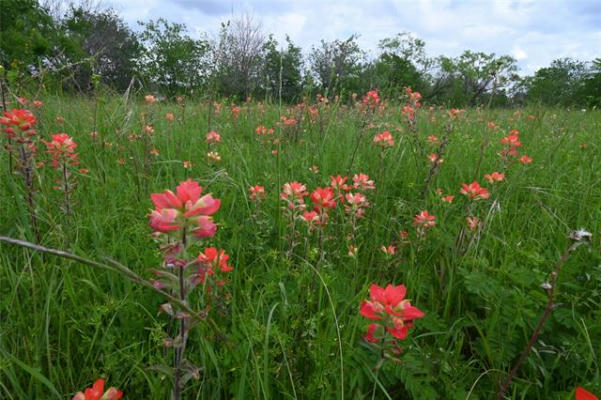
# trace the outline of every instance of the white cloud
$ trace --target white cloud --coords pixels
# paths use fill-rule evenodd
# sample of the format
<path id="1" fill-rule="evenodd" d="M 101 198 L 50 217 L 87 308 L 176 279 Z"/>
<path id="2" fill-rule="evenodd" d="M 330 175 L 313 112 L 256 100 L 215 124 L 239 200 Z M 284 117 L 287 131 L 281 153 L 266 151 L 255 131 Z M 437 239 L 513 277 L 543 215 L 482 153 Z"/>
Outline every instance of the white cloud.
<path id="1" fill-rule="evenodd" d="M 597 56 L 601 34 L 600 16 L 591 15 L 601 8 L 597 0 L 579 0 L 572 3 L 559 0 L 386 0 L 366 0 L 359 2 L 344 0 L 306 0 L 298 3 L 285 0 L 267 0 L 258 2 L 247 0 L 212 1 L 180 0 L 130 0 L 126 2 L 114 0 L 114 4 L 126 21 L 134 27 L 136 20 L 163 17 L 188 24 L 197 35 L 204 31 L 214 35 L 218 32 L 220 22 L 242 13 L 248 13 L 261 22 L 266 33 L 273 33 L 280 42 L 288 34 L 296 45 L 301 46 L 306 53 L 321 40 L 344 39 L 354 33 L 360 34 L 359 44 L 372 55 L 376 54 L 378 41 L 401 32 L 411 32 L 426 42 L 426 50 L 430 56 L 456 56 L 466 49 L 514 56 L 523 73 L 533 73 L 536 68 L 548 65 L 554 58 L 567 57 L 589 60 Z"/>

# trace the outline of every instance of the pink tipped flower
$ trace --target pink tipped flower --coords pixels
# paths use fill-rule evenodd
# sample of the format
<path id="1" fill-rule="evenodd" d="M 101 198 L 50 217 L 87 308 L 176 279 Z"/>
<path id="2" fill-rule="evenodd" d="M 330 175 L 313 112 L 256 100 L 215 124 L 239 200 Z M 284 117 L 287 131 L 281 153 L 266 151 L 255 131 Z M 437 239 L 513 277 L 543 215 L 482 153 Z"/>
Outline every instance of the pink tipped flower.
<path id="1" fill-rule="evenodd" d="M 439 158 L 439 156 L 437 154 L 433 153 L 428 155 L 427 156 L 427 157 L 431 163 L 434 163 L 441 164 L 445 161 L 441 158 Z"/>
<path id="2" fill-rule="evenodd" d="M 380 341 L 383 337 L 384 335 L 384 329 L 381 325 L 376 323 L 371 323 L 373 324 L 368 325 L 367 331 L 364 337 L 365 340 L 371 343 L 376 343 Z"/>
<path id="3" fill-rule="evenodd" d="M 256 185 L 249 188 L 249 199 L 252 201 L 259 201 L 264 199 L 266 195 L 264 187 L 259 185 Z"/>
<path id="4" fill-rule="evenodd" d="M 144 97 L 146 102 L 146 103 L 151 104 L 155 102 L 156 102 L 156 100 L 155 96 L 149 94 Z"/>
<path id="5" fill-rule="evenodd" d="M 498 124 L 497 126 L 493 121 L 488 121 L 487 124 L 488 128 L 490 128 L 492 130 L 498 130 L 499 128 Z"/>
<path id="6" fill-rule="evenodd" d="M 214 247 L 209 247 L 199 254 L 197 258 L 197 262 L 204 264 L 204 271 L 212 271 L 208 274 L 212 275 L 216 270 L 223 273 L 232 271 L 233 267 L 227 263 L 229 256 L 225 252 L 225 250 L 221 249 L 218 250 Z"/>
<path id="7" fill-rule="evenodd" d="M 455 196 L 453 195 L 446 195 L 448 196 L 444 196 L 441 198 L 443 202 L 450 203 L 452 203 L 454 199 Z"/>
<path id="8" fill-rule="evenodd" d="M 373 143 L 378 146 L 385 148 L 393 147 L 395 143 L 395 141 L 390 132 L 386 131 L 376 135 L 373 139 Z"/>
<path id="9" fill-rule="evenodd" d="M 123 397 L 123 393 L 115 388 L 113 387 L 109 388 L 105 393 L 104 391 L 105 379 L 97 379 L 91 388 L 87 388 L 84 392 L 80 392 L 76 393 L 72 400 L 118 400 Z"/>
<path id="10" fill-rule="evenodd" d="M 380 98 L 378 93 L 376 90 L 372 90 L 367 92 L 365 96 L 363 98 L 363 104 L 367 105 L 368 106 L 378 106 L 380 102 Z"/>
<path id="11" fill-rule="evenodd" d="M 39 100 L 34 100 L 32 104 L 33 104 L 33 106 L 37 108 L 41 108 L 43 106 L 43 102 Z"/>
<path id="12" fill-rule="evenodd" d="M 470 217 L 467 217 L 467 224 L 470 231 L 473 231 L 477 229 L 480 223 L 480 220 L 478 219 L 480 218 L 468 216 Z"/>
<path id="13" fill-rule="evenodd" d="M 519 159 L 520 162 L 524 164 L 527 164 L 532 163 L 533 159 L 530 157 L 526 155 L 522 155 Z"/>
<path id="14" fill-rule="evenodd" d="M 521 141 L 520 143 L 519 137 L 517 133 L 515 133 L 507 136 L 501 139 L 500 141 L 502 144 L 506 144 L 513 148 L 522 146 Z"/>
<path id="15" fill-rule="evenodd" d="M 321 221 L 320 216 L 317 212 L 313 210 L 314 211 L 304 211 L 300 218 L 309 225 L 309 229 L 311 230 L 314 226 L 315 225 L 319 225 Z"/>
<path id="16" fill-rule="evenodd" d="M 369 176 L 365 174 L 361 173 L 353 175 L 353 180 L 354 184 L 353 187 L 360 190 L 371 190 L 375 189 L 374 181 L 369 179 Z"/>
<path id="17" fill-rule="evenodd" d="M 291 182 L 285 183 L 282 188 L 282 192 L 279 196 L 284 200 L 285 200 L 291 204 L 296 203 L 300 204 L 304 204 L 304 198 L 308 193 L 305 185 L 295 181 Z"/>
<path id="18" fill-rule="evenodd" d="M 167 190 L 163 193 L 155 193 L 151 194 L 151 198 L 155 206 L 155 210 L 150 213 L 150 224 L 153 229 L 158 232 L 166 233 L 180 229 L 184 227 L 192 225 L 192 233 L 199 237 L 203 237 L 214 236 L 217 227 L 209 216 L 217 212 L 220 206 L 220 199 L 214 199 L 209 193 L 201 197 L 203 188 L 196 182 L 189 179 L 187 181 L 181 182 L 174 194 L 171 190 Z"/>
<path id="19" fill-rule="evenodd" d="M 353 215 L 357 218 L 361 218 L 365 215 L 365 210 L 370 204 L 364 194 L 358 192 L 354 193 L 350 193 L 345 194 L 344 199 L 346 201 L 345 210 L 347 213 Z"/>
<path id="20" fill-rule="evenodd" d="M 493 172 L 490 174 L 485 174 L 484 176 L 487 181 L 492 184 L 496 182 L 500 182 L 504 180 L 506 174 L 497 172 Z"/>
<path id="21" fill-rule="evenodd" d="M 201 239 L 209 237 L 213 237 L 216 234 L 217 228 L 216 224 L 215 224 L 210 216 L 202 215 L 196 218 L 197 226 L 192 232 L 197 238 Z"/>
<path id="22" fill-rule="evenodd" d="M 336 207 L 336 201 L 334 197 L 334 193 L 331 187 L 324 187 L 326 188 L 317 187 L 314 192 L 310 194 L 311 201 L 313 202 L 315 209 L 320 211 L 325 209 L 332 208 Z"/>
<path id="23" fill-rule="evenodd" d="M 346 185 L 346 181 L 348 180 L 348 177 L 342 177 L 339 173 L 339 175 L 330 177 L 331 181 L 330 187 L 336 191 L 338 192 L 343 191 L 347 191 L 350 189 L 348 185 Z"/>
<path id="24" fill-rule="evenodd" d="M 64 133 L 52 135 L 52 140 L 50 141 L 41 140 L 47 147 L 47 153 L 51 155 L 52 159 L 51 163 L 55 169 L 66 163 L 77 166 L 78 162 L 77 160 L 78 156 L 75 152 L 77 145 L 70 136 Z"/>
<path id="25" fill-rule="evenodd" d="M 481 187 L 477 181 L 475 181 L 468 185 L 464 183 L 462 184 L 462 188 L 459 192 L 467 196 L 470 198 L 476 200 L 485 199 L 489 198 L 490 194 L 486 188 Z"/>
<path id="26" fill-rule="evenodd" d="M 421 310 L 411 305 L 410 301 L 405 299 L 406 289 L 405 285 L 394 286 L 389 284 L 386 288 L 379 287 L 378 285 L 372 284 L 370 288 L 370 299 L 362 302 L 360 310 L 361 315 L 371 320 L 382 321 L 378 323 L 385 327 L 386 331 L 393 335 L 397 339 L 401 340 L 405 338 L 410 328 L 414 326 L 413 320 L 417 318 L 421 318 L 425 315 Z M 371 325 L 368 329 L 368 340 L 375 337 L 373 336 L 377 329 Z"/>
<path id="27" fill-rule="evenodd" d="M 10 111 L 4 111 L 3 115 L 0 119 L 0 125 L 5 125 L 4 131 L 11 138 L 13 138 L 21 132 L 27 136 L 32 136 L 36 132 L 31 128 L 36 124 L 37 120 L 31 111 L 24 109 L 13 109 Z"/>
<path id="28" fill-rule="evenodd" d="M 173 113 L 166 113 L 165 115 L 165 119 L 170 122 L 175 120 L 175 117 Z"/>
<path id="29" fill-rule="evenodd" d="M 396 254 L 396 247 L 391 245 L 387 246 L 382 245 L 380 249 L 385 255 L 392 255 Z"/>
<path id="30" fill-rule="evenodd" d="M 413 121 L 415 117 L 415 109 L 411 106 L 404 106 L 402 109 L 402 113 L 406 115 L 409 121 Z"/>
<path id="31" fill-rule="evenodd" d="M 460 109 L 452 108 L 449 112 L 450 115 L 454 118 L 458 118 L 462 115 L 461 114 L 465 113 L 465 111 L 464 109 Z"/>
<path id="32" fill-rule="evenodd" d="M 413 221 L 414 226 L 420 229 L 426 230 L 430 229 L 436 225 L 435 220 L 435 216 L 429 214 L 427 210 L 425 210 L 417 214 L 414 218 L 414 223 Z"/>
<path id="33" fill-rule="evenodd" d="M 215 143 L 220 143 L 222 139 L 219 133 L 215 131 L 210 131 L 212 132 L 207 133 L 206 138 L 206 143 L 210 143 L 208 144 Z"/>

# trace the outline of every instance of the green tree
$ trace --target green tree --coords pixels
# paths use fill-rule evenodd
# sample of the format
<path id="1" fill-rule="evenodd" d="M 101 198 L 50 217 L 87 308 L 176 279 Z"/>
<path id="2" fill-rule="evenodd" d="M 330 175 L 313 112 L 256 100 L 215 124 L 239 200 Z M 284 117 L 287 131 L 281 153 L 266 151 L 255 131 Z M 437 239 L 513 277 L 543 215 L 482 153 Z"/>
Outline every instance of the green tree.
<path id="1" fill-rule="evenodd" d="M 527 94 L 527 101 L 532 102 L 550 105 L 561 105 L 563 106 L 584 104 L 583 91 L 587 70 L 585 63 L 569 58 L 553 60 L 549 67 L 542 68 L 536 71 L 529 83 Z"/>
<path id="2" fill-rule="evenodd" d="M 453 58 L 442 56 L 438 58 L 439 72 L 434 85 L 435 90 L 440 101 L 456 107 L 468 105 L 472 106 L 492 103 L 495 95 L 506 99 L 505 92 L 518 77 L 516 73 L 517 69 L 516 59 L 506 55 L 497 56 L 493 53 L 475 52 L 466 50 L 459 57 Z"/>
<path id="3" fill-rule="evenodd" d="M 601 58 L 597 58 L 592 62 L 592 66 L 590 76 L 585 80 L 582 91 L 583 98 L 586 103 L 588 107 L 601 107 Z"/>
<path id="4" fill-rule="evenodd" d="M 216 81 L 219 91 L 226 96 L 233 96 L 243 99 L 255 93 L 260 86 L 262 69 L 264 64 L 263 59 L 263 48 L 265 37 L 260 24 L 254 22 L 251 16 L 243 16 L 230 21 L 223 23 L 218 44 L 215 48 L 214 60 Z"/>
<path id="5" fill-rule="evenodd" d="M 170 96 L 196 89 L 202 87 L 206 82 L 208 75 L 209 52 L 210 48 L 209 41 L 202 39 L 193 39 L 186 34 L 187 29 L 185 25 L 176 23 L 171 23 L 161 18 L 155 21 L 139 22 L 144 29 L 140 36 L 143 47 L 139 63 L 139 68 L 145 81 L 156 86 L 158 90 L 163 91 Z"/>
<path id="6" fill-rule="evenodd" d="M 278 43 L 271 35 L 264 46 L 265 55 L 264 60 L 265 88 L 268 95 L 274 99 L 278 99 L 280 88 L 280 76 L 281 78 L 281 95 L 283 101 L 290 103 L 298 99 L 302 93 L 302 79 L 301 72 L 303 64 L 301 48 L 294 45 L 288 36 L 286 36 L 287 47 L 284 49 L 278 49 Z"/>
<path id="7" fill-rule="evenodd" d="M 30 77 L 39 73 L 41 69 L 54 63 L 56 57 L 60 52 L 65 39 L 58 28 L 55 20 L 50 13 L 35 0 L 3 0 L 0 4 L 0 64 L 5 68 L 7 81 L 14 85 L 20 85 L 28 82 Z"/>
<path id="8" fill-rule="evenodd" d="M 61 24 L 62 29 L 70 39 L 69 55 L 73 66 L 73 84 L 80 90 L 84 91 L 92 89 L 91 77 L 93 73 L 101 76 L 104 83 L 118 90 L 125 90 L 135 73 L 137 59 L 141 53 L 141 47 L 135 35 L 112 9 L 100 10 L 91 10 L 80 6 L 71 8 Z M 89 60 L 89 62 L 79 62 L 83 60 Z"/>
<path id="9" fill-rule="evenodd" d="M 403 93 L 405 87 L 410 87 L 424 94 L 428 89 L 428 70 L 432 62 L 425 54 L 425 42 L 406 33 L 399 33 L 395 37 L 382 39 L 379 44 L 381 53 L 375 62 L 371 63 L 367 68 L 365 73 L 370 87 L 366 89 L 378 87 L 385 97 L 397 97 Z"/>
<path id="10" fill-rule="evenodd" d="M 337 94 L 341 91 L 351 92 L 356 91 L 360 88 L 360 81 L 362 68 L 361 61 L 364 57 L 364 53 L 360 48 L 357 42 L 357 35 L 353 35 L 345 40 L 335 40 L 331 42 L 321 41 L 320 47 L 313 47 L 309 58 L 311 70 L 321 85 L 321 89 L 331 97 Z"/>

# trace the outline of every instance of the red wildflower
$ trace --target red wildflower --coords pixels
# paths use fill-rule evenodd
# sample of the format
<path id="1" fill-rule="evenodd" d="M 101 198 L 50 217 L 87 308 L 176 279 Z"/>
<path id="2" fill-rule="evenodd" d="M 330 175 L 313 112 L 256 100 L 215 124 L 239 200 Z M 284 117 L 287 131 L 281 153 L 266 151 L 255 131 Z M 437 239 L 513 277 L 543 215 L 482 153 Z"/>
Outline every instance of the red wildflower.
<path id="1" fill-rule="evenodd" d="M 520 162 L 524 164 L 527 164 L 532 163 L 533 159 L 530 157 L 526 155 L 522 155 L 519 159 Z"/>
<path id="2" fill-rule="evenodd" d="M 500 141 L 502 144 L 506 144 L 513 148 L 522 146 L 521 141 L 520 143 L 519 137 L 517 133 L 515 133 L 507 136 L 501 139 Z"/>
<path id="3" fill-rule="evenodd" d="M 376 90 L 372 90 L 367 92 L 365 96 L 363 98 L 363 104 L 364 104 L 368 106 L 375 106 L 379 105 L 380 101 L 380 98 L 378 93 Z"/>
<path id="4" fill-rule="evenodd" d="M 265 196 L 266 196 L 264 187 L 259 185 L 256 185 L 249 188 L 249 199 L 252 201 L 259 201 L 265 198 Z"/>
<path id="5" fill-rule="evenodd" d="M 206 142 L 209 143 L 220 143 L 221 141 L 221 137 L 219 133 L 215 131 L 210 131 L 212 132 L 207 133 L 206 138 Z"/>
<path id="6" fill-rule="evenodd" d="M 468 228 L 472 231 L 477 230 L 475 229 L 479 227 L 480 222 L 479 218 L 475 217 L 468 216 L 467 219 Z"/>
<path id="7" fill-rule="evenodd" d="M 72 400 L 118 400 L 123 397 L 123 393 L 115 388 L 111 386 L 105 393 L 104 391 L 105 379 L 97 379 L 91 388 L 87 388 L 84 392 L 80 392 L 76 393 Z"/>
<path id="8" fill-rule="evenodd" d="M 388 255 L 392 255 L 396 254 L 396 247 L 391 245 L 387 246 L 382 245 L 380 249 L 384 254 Z"/>
<path id="9" fill-rule="evenodd" d="M 331 181 L 330 187 L 338 192 L 341 191 L 347 191 L 351 188 L 349 186 L 344 183 L 348 180 L 348 177 L 342 177 L 339 173 L 339 175 L 330 177 Z"/>
<path id="10" fill-rule="evenodd" d="M 304 197 L 308 194 L 306 190 L 306 186 L 298 182 L 294 181 L 294 182 L 285 183 L 282 188 L 283 192 L 279 196 L 288 203 L 289 208 L 293 209 L 297 207 L 297 206 L 304 207 Z"/>
<path id="11" fill-rule="evenodd" d="M 37 121 L 34 115 L 29 110 L 23 109 L 13 109 L 10 111 L 4 111 L 4 116 L 0 118 L 0 125 L 5 125 L 4 132 L 8 134 L 11 139 L 15 137 L 18 133 L 22 133 L 28 136 L 32 136 L 36 133 L 32 128 Z M 15 131 L 17 128 L 19 132 Z"/>
<path id="12" fill-rule="evenodd" d="M 360 310 L 361 315 L 372 320 L 382 321 L 381 323 L 386 329 L 390 333 L 396 338 L 402 340 L 407 336 L 408 330 L 414 326 L 413 320 L 424 316 L 423 312 L 410 304 L 410 301 L 405 299 L 406 289 L 405 285 L 394 286 L 389 284 L 385 289 L 372 283 L 370 290 L 370 300 L 362 302 Z M 376 339 L 373 335 L 377 329 L 370 325 L 367 339 Z"/>
<path id="13" fill-rule="evenodd" d="M 360 190 L 371 190 L 375 189 L 374 182 L 373 180 L 370 180 L 368 175 L 367 174 L 359 173 L 360 174 L 355 174 L 353 177 L 353 181 L 354 183 L 353 187 Z"/>
<path id="14" fill-rule="evenodd" d="M 429 214 L 427 210 L 425 210 L 417 214 L 414 218 L 414 223 L 413 221 L 414 226 L 420 229 L 427 230 L 435 226 L 435 216 Z"/>
<path id="15" fill-rule="evenodd" d="M 484 176 L 486 180 L 488 180 L 489 183 L 499 182 L 504 180 L 506 174 L 497 172 L 493 172 L 490 174 L 485 174 Z"/>
<path id="16" fill-rule="evenodd" d="M 395 141 L 390 132 L 386 131 L 376 135 L 373 139 L 373 143 L 378 146 L 383 147 L 381 148 L 393 147 L 395 143 Z"/>
<path id="17" fill-rule="evenodd" d="M 345 206 L 345 211 L 348 213 L 352 213 L 358 218 L 362 218 L 365 212 L 365 208 L 369 206 L 370 203 L 362 193 L 347 193 L 345 196 L 346 203 L 349 204 Z"/>
<path id="18" fill-rule="evenodd" d="M 427 156 L 427 157 L 431 163 L 433 163 L 442 164 L 444 161 L 444 159 L 439 157 L 437 154 L 433 153 L 428 155 Z"/>
<path id="19" fill-rule="evenodd" d="M 324 187 L 326 188 L 317 187 L 314 192 L 310 194 L 311 201 L 313 202 L 315 209 L 320 211 L 325 209 L 332 208 L 336 207 L 336 202 L 333 191 L 331 187 Z"/>
<path id="20" fill-rule="evenodd" d="M 203 188 L 196 182 L 189 179 L 187 181 L 181 182 L 174 194 L 171 190 L 167 190 L 163 193 L 155 193 L 151 194 L 151 198 L 155 206 L 155 210 L 150 213 L 150 225 L 155 231 L 166 233 L 184 228 L 192 224 L 191 232 L 195 235 L 200 238 L 214 235 L 216 231 L 216 226 L 212 221 L 211 215 L 218 211 L 220 204 L 220 199 L 215 199 L 209 194 L 201 196 Z"/>
<path id="21" fill-rule="evenodd" d="M 598 400 L 598 397 L 596 396 L 592 393 L 581 387 L 577 387 L 575 391 L 575 400 Z"/>
<path id="22" fill-rule="evenodd" d="M 62 165 L 65 164 L 77 165 L 78 163 L 77 158 L 78 156 L 75 152 L 77 145 L 69 135 L 64 133 L 52 135 L 52 140 L 50 141 L 41 140 L 47 147 L 47 153 L 51 155 L 52 159 L 51 163 L 54 168 L 58 168 Z"/>
<path id="23" fill-rule="evenodd" d="M 490 195 L 489 191 L 485 188 L 481 187 L 477 181 L 475 181 L 468 185 L 464 183 L 462 185 L 461 193 L 468 196 L 472 199 L 476 200 L 483 199 L 487 199 Z"/>
<path id="24" fill-rule="evenodd" d="M 205 266 L 202 273 L 211 275 L 217 270 L 223 273 L 232 271 L 233 267 L 227 263 L 229 256 L 225 252 L 225 250 L 221 249 L 218 250 L 214 247 L 208 247 L 202 252 L 197 256 L 197 261 Z"/>

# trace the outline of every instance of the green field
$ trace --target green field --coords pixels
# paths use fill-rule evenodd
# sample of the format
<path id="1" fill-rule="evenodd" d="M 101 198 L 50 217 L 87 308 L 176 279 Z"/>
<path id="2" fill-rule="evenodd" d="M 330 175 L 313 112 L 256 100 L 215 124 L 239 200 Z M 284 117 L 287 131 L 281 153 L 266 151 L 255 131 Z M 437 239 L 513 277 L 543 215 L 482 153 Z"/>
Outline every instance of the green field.
<path id="1" fill-rule="evenodd" d="M 36 227 L 32 229 L 28 195 L 16 161 L 4 149 L 0 153 L 0 234 L 73 253 L 96 261 L 116 260 L 146 280 L 154 279 L 151 269 L 159 268 L 163 259 L 148 223 L 152 193 L 164 192 L 191 177 L 222 203 L 214 218 L 219 227 L 215 237 L 190 245 L 190 255 L 210 246 L 226 249 L 232 269 L 225 284 L 209 292 L 199 285 L 190 296 L 190 308 L 203 313 L 202 322 L 190 331 L 185 357 L 199 367 L 198 378 L 185 383 L 184 399 L 364 399 L 493 399 L 531 337 L 548 301 L 542 284 L 552 282 L 550 274 L 570 244 L 569 233 L 578 228 L 592 233 L 592 241 L 570 253 L 558 276 L 551 314 L 504 396 L 514 399 L 569 399 L 578 385 L 601 394 L 601 260 L 599 236 L 601 229 L 601 113 L 550 109 L 469 109 L 455 117 L 445 109 L 421 107 L 412 126 L 401 111 L 404 104 L 387 104 L 373 111 L 360 103 L 321 103 L 309 99 L 300 107 L 243 102 L 236 116 L 231 105 L 195 101 L 145 103 L 143 98 L 100 96 L 96 98 L 41 97 L 44 106 L 34 109 L 38 137 L 49 141 L 51 134 L 66 132 L 76 141 L 80 165 L 72 169 L 71 216 L 64 212 L 64 193 L 54 188 L 61 171 L 38 164 L 34 176 Z M 68 399 L 100 377 L 123 391 L 127 399 L 168 399 L 173 385 L 157 365 L 172 366 L 173 351 L 163 346 L 164 338 L 177 332 L 176 321 L 158 310 L 165 299 L 157 292 L 132 281 L 119 272 L 12 245 L 0 243 L 0 399 Z M 366 190 L 365 218 L 351 219 L 340 202 L 330 211 L 327 225 L 310 230 L 299 218 L 292 223 L 280 194 L 286 182 L 301 181 L 309 192 L 330 185 L 330 176 L 352 176 L 363 172 L 375 181 L 375 190 Z M 358 312 L 372 285 L 405 284 L 410 302 L 425 313 L 399 344 L 403 351 L 398 360 L 381 361 L 381 355 L 362 338 L 370 321 Z M 519 155 L 526 154 L 534 160 L 527 165 L 499 154 L 511 129 L 519 129 Z M 470 200 L 459 192 L 463 184 L 475 181 L 490 191 L 489 199 Z M 421 235 L 412 221 L 423 209 L 435 216 L 436 225 Z M 394 136 L 395 146 L 381 151 L 371 140 L 385 130 Z M 249 186 L 265 186 L 265 200 L 249 201 Z M 490 185 L 483 175 L 503 171 L 506 179 Z M 219 131 L 221 143 L 206 144 L 208 131 Z M 426 155 L 439 152 L 444 160 L 436 169 Z M 47 161 L 46 146 L 39 142 L 36 162 Z M 466 217 L 478 217 L 480 224 L 472 231 L 466 225 Z M 275 129 L 273 135 L 258 136 L 257 126 Z M 385 254 L 380 247 L 394 245 L 396 254 Z M 207 159 L 210 151 L 219 153 L 220 162 Z M 428 135 L 436 135 L 442 146 L 428 142 Z M 441 200 L 445 195 L 455 195 L 452 204 Z M 350 245 L 357 246 L 356 256 L 348 255 Z M 296 121 L 287 125 L 280 121 L 282 116 Z"/>

